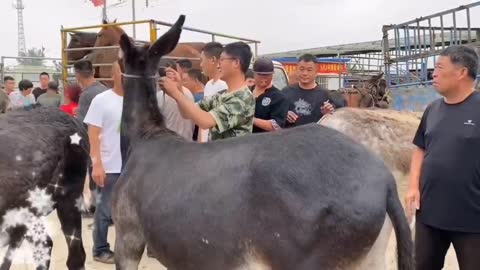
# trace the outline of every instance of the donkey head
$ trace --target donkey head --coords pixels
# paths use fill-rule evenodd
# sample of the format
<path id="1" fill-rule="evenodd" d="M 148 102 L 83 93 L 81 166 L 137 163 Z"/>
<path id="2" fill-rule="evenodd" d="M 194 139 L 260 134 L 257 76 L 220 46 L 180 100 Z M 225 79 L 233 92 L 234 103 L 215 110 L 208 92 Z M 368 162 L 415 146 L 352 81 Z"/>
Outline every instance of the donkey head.
<path id="1" fill-rule="evenodd" d="M 162 36 L 155 42 L 149 46 L 139 47 L 135 47 L 129 37 L 125 34 L 121 36 L 120 43 L 120 57 L 123 61 L 125 73 L 133 75 L 150 77 L 148 76 L 154 76 L 158 70 L 158 65 L 162 56 L 166 55 L 172 51 L 178 43 L 184 22 L 185 22 L 185 15 L 181 15 L 175 24 Z"/>

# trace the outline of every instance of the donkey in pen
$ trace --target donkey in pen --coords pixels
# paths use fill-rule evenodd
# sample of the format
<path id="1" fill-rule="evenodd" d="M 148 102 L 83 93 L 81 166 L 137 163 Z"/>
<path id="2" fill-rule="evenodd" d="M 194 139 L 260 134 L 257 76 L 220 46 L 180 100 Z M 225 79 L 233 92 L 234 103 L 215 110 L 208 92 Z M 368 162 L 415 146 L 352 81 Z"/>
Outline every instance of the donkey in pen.
<path id="1" fill-rule="evenodd" d="M 116 229 L 115 258 L 117 270 L 137 269 L 146 244 L 160 262 L 170 270 L 194 270 L 261 269 L 289 270 L 336 269 L 373 269 L 363 264 L 377 239 L 388 214 L 393 223 L 398 241 L 398 264 L 400 270 L 413 270 L 413 246 L 409 228 L 399 200 L 393 176 L 385 165 L 364 147 L 338 132 L 315 124 L 273 133 L 248 136 L 205 144 L 190 143 L 165 128 L 162 116 L 157 106 L 155 76 L 160 58 L 173 50 L 179 39 L 185 16 L 181 16 L 168 32 L 149 47 L 135 48 L 127 35 L 123 35 L 120 42 L 122 59 L 125 67 L 124 82 L 125 91 L 121 131 L 129 144 L 127 160 L 112 199 L 112 214 Z"/>
<path id="2" fill-rule="evenodd" d="M 80 122 L 58 109 L 44 108 L 39 108 L 31 111 L 16 111 L 0 116 L 0 246 L 8 245 L 8 250 L 0 269 L 5 270 L 10 269 L 16 249 L 20 247 L 25 238 L 32 246 L 33 259 L 37 270 L 44 269 L 49 269 L 51 252 L 53 244 L 51 239 L 48 235 L 44 224 L 41 218 L 56 209 L 69 249 L 67 263 L 68 270 L 84 270 L 85 254 L 81 236 L 81 219 L 80 208 L 83 202 L 82 195 L 86 172 L 88 156 L 88 143 L 86 130 Z"/>

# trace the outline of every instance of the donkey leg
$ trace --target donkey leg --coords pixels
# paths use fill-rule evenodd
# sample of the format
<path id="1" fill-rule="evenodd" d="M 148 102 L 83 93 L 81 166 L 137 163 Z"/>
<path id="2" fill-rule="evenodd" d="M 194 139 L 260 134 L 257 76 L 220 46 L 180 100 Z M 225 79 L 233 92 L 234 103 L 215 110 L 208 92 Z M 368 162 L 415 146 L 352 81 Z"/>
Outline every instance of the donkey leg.
<path id="1" fill-rule="evenodd" d="M 386 253 L 388 253 L 389 239 L 392 234 L 393 228 L 390 220 L 388 216 L 386 216 L 384 223 L 380 232 L 374 244 L 364 259 L 360 262 L 358 266 L 352 268 L 355 270 L 394 270 L 390 267 L 395 264 L 392 262 L 386 262 Z"/>
<path id="2" fill-rule="evenodd" d="M 16 249 L 9 245 L 8 248 L 7 252 L 4 257 L 2 264 L 0 267 L 0 270 L 9 270 L 11 266 Z"/>
<path id="3" fill-rule="evenodd" d="M 117 270 L 137 270 L 141 259 L 145 249 L 146 243 L 143 232 L 139 223 L 139 218 L 136 212 L 128 202 L 128 199 L 121 199 L 117 200 L 114 200 L 114 206 L 112 210 L 112 214 L 114 219 L 116 236 L 115 247 L 115 262 Z M 119 197 L 119 194 L 115 195 Z"/>
<path id="4" fill-rule="evenodd" d="M 23 241 L 26 231 L 26 227 L 22 226 L 20 227 L 16 227 L 12 229 L 8 232 L 9 236 L 8 247 L 7 253 L 5 254 L 4 259 L 1 266 L 0 265 L 0 270 L 9 270 L 12 264 L 12 262 L 14 258 L 16 250 L 20 247 Z"/>
<path id="5" fill-rule="evenodd" d="M 142 236 L 137 234 L 134 232 L 123 233 L 122 237 L 117 238 L 115 244 L 115 262 L 117 270 L 137 270 L 145 248 L 145 242 Z M 119 235 L 120 231 L 116 229 L 116 235 Z"/>
<path id="6" fill-rule="evenodd" d="M 37 270 L 45 270 L 49 269 L 51 256 L 52 246 L 53 248 L 53 242 L 51 238 L 48 234 L 44 221 L 41 217 L 34 217 L 31 221 L 29 226 L 27 226 L 27 230 L 25 238 L 32 248 L 32 254 L 33 260 Z"/>
<path id="7" fill-rule="evenodd" d="M 82 240 L 82 223 L 80 210 L 75 205 L 75 199 L 67 195 L 67 196 L 59 199 L 57 203 L 57 214 L 61 224 L 62 230 L 65 236 L 69 250 L 67 262 L 67 266 L 69 270 L 77 270 L 84 269 L 85 264 L 86 256 Z"/>
<path id="8" fill-rule="evenodd" d="M 33 251 L 33 259 L 36 266 L 36 270 L 47 270 L 50 268 L 51 254 L 53 246 L 53 242 L 50 236 L 46 235 L 46 241 L 44 242 L 31 242 L 33 248 L 32 253 Z"/>

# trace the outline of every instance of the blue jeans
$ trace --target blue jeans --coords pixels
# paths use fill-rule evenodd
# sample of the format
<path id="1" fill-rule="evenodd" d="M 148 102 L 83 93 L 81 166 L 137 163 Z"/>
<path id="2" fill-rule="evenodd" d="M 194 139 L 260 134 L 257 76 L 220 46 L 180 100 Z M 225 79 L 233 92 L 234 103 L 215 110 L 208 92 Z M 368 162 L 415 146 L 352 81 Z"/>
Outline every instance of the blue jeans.
<path id="1" fill-rule="evenodd" d="M 119 178 L 120 174 L 106 174 L 105 182 L 103 188 L 97 187 L 97 205 L 96 210 L 94 215 L 93 244 L 93 256 L 99 256 L 106 252 L 111 252 L 110 247 L 107 239 L 109 226 L 113 223 L 111 213 L 111 200 L 112 194 L 115 184 Z"/>

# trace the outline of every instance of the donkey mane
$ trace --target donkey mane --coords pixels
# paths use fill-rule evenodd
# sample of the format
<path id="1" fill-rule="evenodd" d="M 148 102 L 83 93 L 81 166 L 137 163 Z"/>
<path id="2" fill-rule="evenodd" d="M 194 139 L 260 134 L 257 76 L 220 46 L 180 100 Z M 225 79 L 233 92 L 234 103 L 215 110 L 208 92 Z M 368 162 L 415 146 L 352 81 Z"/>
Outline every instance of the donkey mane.
<path id="1" fill-rule="evenodd" d="M 149 139 L 160 136 L 171 131 L 166 128 L 164 118 L 158 107 L 158 101 L 156 95 L 156 88 L 154 83 L 150 83 L 147 81 L 142 80 L 140 83 L 139 80 L 129 80 L 125 81 L 124 108 L 124 112 L 122 116 L 134 120 L 137 126 L 136 131 L 138 132 L 136 136 L 131 136 L 140 139 Z M 139 85 L 143 87 L 137 88 L 129 87 L 132 85 Z M 128 101 L 133 99 L 133 103 Z M 127 122 L 122 120 L 122 124 Z"/>
<path id="2" fill-rule="evenodd" d="M 141 126 L 140 131 L 140 137 L 144 139 L 150 139 L 155 137 L 162 136 L 166 133 L 174 133 L 166 128 L 164 118 L 158 107 L 158 101 L 155 92 L 151 94 L 147 94 L 147 102 L 148 106 L 147 110 L 153 113 L 151 115 L 149 121 L 145 121 L 143 126 Z M 150 92 L 148 88 L 145 90 Z"/>

